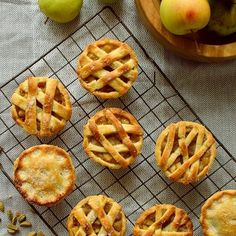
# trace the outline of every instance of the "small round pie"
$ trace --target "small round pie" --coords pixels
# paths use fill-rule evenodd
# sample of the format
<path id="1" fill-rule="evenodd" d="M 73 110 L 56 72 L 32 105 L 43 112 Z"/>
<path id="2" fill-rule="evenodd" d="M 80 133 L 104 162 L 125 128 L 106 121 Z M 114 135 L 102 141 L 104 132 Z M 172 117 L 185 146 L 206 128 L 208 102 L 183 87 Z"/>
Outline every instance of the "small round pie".
<path id="1" fill-rule="evenodd" d="M 236 190 L 224 190 L 214 194 L 206 201 L 202 207 L 201 212 L 200 222 L 202 226 L 204 236 L 236 236 Z"/>
<path id="2" fill-rule="evenodd" d="M 126 231 L 126 224 L 127 226 L 126 218 L 121 206 L 116 202 L 112 199 L 106 196 L 102 195 L 96 195 L 94 196 L 90 196 L 82 200 L 74 207 L 69 216 L 67 222 L 67 228 L 70 236 L 91 236 L 99 235 L 110 236 L 124 236 Z"/>
<path id="3" fill-rule="evenodd" d="M 214 160 L 216 156 L 216 145 L 215 140 L 212 134 L 203 126 L 197 123 L 188 121 L 182 121 L 171 124 L 162 131 L 156 142 L 155 153 L 156 161 L 159 167 L 160 167 L 167 177 L 174 181 L 186 184 L 192 183 L 197 181 L 206 175 Z"/>
<path id="4" fill-rule="evenodd" d="M 151 235 L 170 236 L 193 236 L 193 226 L 191 220 L 187 214 L 184 210 L 176 207 L 177 206 L 166 204 L 162 205 L 156 205 L 146 210 L 140 215 L 135 224 L 133 232 L 133 236 L 147 236 Z"/>
<path id="5" fill-rule="evenodd" d="M 85 151 L 90 158 L 104 166 L 113 169 L 125 168 L 129 166 L 134 161 L 141 151 L 143 140 L 143 132 L 139 124 L 135 118 L 129 113 L 118 108 L 105 108 L 94 115 L 88 122 L 84 127 L 84 137 L 83 146 Z"/>
<path id="6" fill-rule="evenodd" d="M 22 152 L 19 157 L 15 160 L 14 165 L 14 183 L 17 189 L 28 202 L 39 205 L 44 206 L 51 206 L 56 204 L 66 197 L 73 189 L 74 184 L 76 179 L 75 170 L 71 159 L 68 153 L 64 150 L 56 146 L 50 145 L 37 145 L 39 146 L 34 146 Z"/>
<path id="7" fill-rule="evenodd" d="M 44 77 L 29 77 L 22 83 L 19 86 L 13 94 L 11 100 L 12 105 L 11 110 L 13 119 L 27 132 L 33 135 L 40 137 L 48 137 L 53 135 L 57 133 L 63 129 L 67 121 L 71 118 L 72 108 L 69 95 L 67 91 L 64 87 L 61 82 L 55 79 Z"/>
<path id="8" fill-rule="evenodd" d="M 137 58 L 132 48 L 125 43 L 121 42 L 117 40 L 105 38 L 97 41 L 87 46 L 79 57 L 78 62 L 78 68 L 77 72 L 82 86 L 91 93 L 98 97 L 105 99 L 113 98 L 117 98 L 125 94 L 129 90 L 133 83 L 138 77 L 138 65 Z"/>

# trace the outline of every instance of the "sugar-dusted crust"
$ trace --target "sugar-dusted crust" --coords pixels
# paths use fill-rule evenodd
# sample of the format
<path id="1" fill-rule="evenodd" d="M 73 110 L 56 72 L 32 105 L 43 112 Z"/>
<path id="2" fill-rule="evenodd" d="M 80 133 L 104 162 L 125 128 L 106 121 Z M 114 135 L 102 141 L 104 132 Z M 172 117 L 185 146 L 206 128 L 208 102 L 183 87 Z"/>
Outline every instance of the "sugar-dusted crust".
<path id="1" fill-rule="evenodd" d="M 164 204 L 162 205 L 156 205 L 146 210 L 140 215 L 135 224 L 133 234 L 135 236 L 150 236 L 154 235 L 167 236 L 193 236 L 193 226 L 191 220 L 187 214 L 183 209 L 178 208 L 173 205 Z"/>
<path id="2" fill-rule="evenodd" d="M 133 83 L 138 77 L 138 65 L 137 58 L 132 48 L 125 43 L 112 39 L 105 38 L 97 41 L 87 46 L 79 57 L 78 62 L 78 67 L 77 72 L 82 86 L 91 93 L 98 97 L 105 99 L 113 98 L 117 98 L 125 94 L 129 90 Z"/>
<path id="3" fill-rule="evenodd" d="M 141 151 L 143 140 L 143 132 L 139 124 L 135 118 L 129 113 L 118 108 L 105 108 L 94 115 L 88 122 L 84 127 L 84 137 L 83 146 L 85 151 L 90 158 L 104 166 L 114 169 L 125 168 L 129 165 L 134 162 L 134 161 Z"/>
<path id="4" fill-rule="evenodd" d="M 236 190 L 226 190 L 218 192 L 214 194 L 206 201 L 202 207 L 201 212 L 200 223 L 201 223 L 204 236 L 232 236 L 236 235 Z"/>
<path id="5" fill-rule="evenodd" d="M 50 145 L 37 145 L 39 146 L 34 146 L 22 152 L 19 157 L 15 160 L 14 165 L 14 183 L 17 189 L 28 202 L 39 205 L 47 206 L 51 206 L 56 204 L 59 202 L 71 192 L 75 183 L 76 178 L 75 171 L 72 161 L 68 153 L 62 149 L 56 146 Z"/>
<path id="6" fill-rule="evenodd" d="M 216 144 L 213 135 L 203 126 L 197 123 L 188 121 L 182 121 L 170 124 L 166 129 L 162 131 L 156 142 L 155 153 L 156 161 L 159 167 L 160 167 L 167 177 L 174 181 L 181 182 L 179 183 L 187 184 L 198 181 L 198 180 L 206 175 L 214 160 L 216 156 Z"/>
<path id="7" fill-rule="evenodd" d="M 69 95 L 67 91 L 64 87 L 61 82 L 55 79 L 44 77 L 29 77 L 22 83 L 19 86 L 13 94 L 11 98 L 12 107 L 11 108 L 12 117 L 16 122 L 19 125 L 27 132 L 34 135 L 41 137 L 51 136 L 57 133 L 64 128 L 66 122 L 71 118 L 72 108 Z"/>
<path id="8" fill-rule="evenodd" d="M 124 236 L 126 231 L 126 226 L 127 224 L 125 215 L 121 206 L 116 202 L 112 199 L 103 195 L 93 195 L 95 196 L 90 196 L 86 198 L 81 201 L 74 207 L 69 216 L 67 222 L 67 228 L 70 236 L 86 236 L 91 235 L 96 236 L 94 235 L 115 236 Z"/>

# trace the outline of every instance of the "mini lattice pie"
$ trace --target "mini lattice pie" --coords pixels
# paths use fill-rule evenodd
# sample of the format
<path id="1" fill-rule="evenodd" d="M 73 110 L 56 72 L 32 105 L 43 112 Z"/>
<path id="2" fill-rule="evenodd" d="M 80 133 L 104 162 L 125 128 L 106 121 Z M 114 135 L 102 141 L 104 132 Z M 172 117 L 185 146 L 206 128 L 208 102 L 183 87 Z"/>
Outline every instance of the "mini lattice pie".
<path id="1" fill-rule="evenodd" d="M 106 236 L 124 236 L 126 231 L 126 218 L 123 211 L 121 206 L 116 202 L 114 200 L 103 195 L 99 195 L 95 196 L 90 196 L 84 199 L 77 204 L 71 212 L 68 218 L 67 224 L 67 228 L 70 236 L 93 236 L 97 235 Z"/>
<path id="2" fill-rule="evenodd" d="M 200 222 L 202 226 L 204 236 L 236 236 L 236 189 L 232 190 L 227 190 L 218 192 L 212 195 L 204 204 L 201 210 Z"/>
<path id="3" fill-rule="evenodd" d="M 212 164 L 216 156 L 216 144 L 214 139 L 211 133 L 203 126 L 197 123 L 193 122 L 183 121 L 179 121 L 181 122 L 171 124 L 161 133 L 157 140 L 155 150 L 155 154 L 157 163 L 167 177 L 174 181 L 181 182 L 179 183 L 187 184 L 198 181 L 201 178 L 205 176 Z"/>
<path id="4" fill-rule="evenodd" d="M 84 127 L 84 139 L 83 144 L 85 151 L 88 155 L 91 158 L 102 165 L 114 169 L 118 169 L 122 167 L 124 168 L 133 163 L 136 158 L 141 151 L 143 140 L 143 132 L 139 124 L 133 116 L 129 113 L 118 108 L 106 108 L 101 111 L 97 112 L 93 117 L 89 119 L 88 123 Z"/>
<path id="5" fill-rule="evenodd" d="M 134 227 L 133 235 L 136 236 L 193 236 L 193 226 L 191 220 L 187 214 L 183 209 L 178 208 L 173 205 L 168 205 L 165 204 L 161 205 L 156 205 L 144 211 L 137 220 Z"/>
<path id="6" fill-rule="evenodd" d="M 18 157 L 14 163 L 14 182 L 16 187 L 22 195 L 28 202 L 33 203 L 38 205 L 49 206 L 54 205 L 59 202 L 70 193 L 73 189 L 76 177 L 74 167 L 70 157 L 68 153 L 62 149 L 56 146 L 50 145 L 39 145 L 30 148 L 26 150 Z"/>
<path id="7" fill-rule="evenodd" d="M 71 118 L 72 108 L 69 96 L 67 91 L 64 87 L 58 80 L 45 77 L 30 77 L 22 83 L 21 83 L 12 96 L 11 100 L 12 104 L 11 110 L 13 119 L 27 132 L 40 137 L 51 136 L 57 133 L 64 128 L 66 122 Z"/>
<path id="8" fill-rule="evenodd" d="M 79 79 L 83 87 L 96 96 L 104 99 L 113 98 L 117 98 L 125 94 L 130 88 L 133 83 L 137 78 L 138 74 L 138 70 L 137 68 L 138 64 L 136 56 L 133 50 L 125 43 L 112 39 L 101 39 L 87 46 L 80 56 L 78 62 L 78 73 Z"/>

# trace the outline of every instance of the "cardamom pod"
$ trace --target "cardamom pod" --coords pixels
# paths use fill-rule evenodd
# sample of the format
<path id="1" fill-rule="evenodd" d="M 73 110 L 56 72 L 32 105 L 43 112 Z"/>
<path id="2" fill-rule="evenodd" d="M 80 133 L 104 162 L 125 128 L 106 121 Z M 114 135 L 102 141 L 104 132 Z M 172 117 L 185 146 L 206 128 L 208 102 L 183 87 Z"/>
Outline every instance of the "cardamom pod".
<path id="1" fill-rule="evenodd" d="M 7 225 L 7 229 L 17 231 L 18 229 L 18 227 L 17 226 L 12 224 L 13 223 L 11 223 Z"/>
<path id="2" fill-rule="evenodd" d="M 17 231 L 11 229 L 7 229 L 8 233 L 11 234 L 15 234 Z"/>
<path id="3" fill-rule="evenodd" d="M 12 221 L 13 217 L 13 214 L 11 210 L 7 210 L 7 214 L 9 221 Z"/>
<path id="4" fill-rule="evenodd" d="M 26 220 L 26 215 L 22 214 L 18 217 L 18 222 L 20 223 Z"/>
<path id="5" fill-rule="evenodd" d="M 41 231 L 40 230 L 37 234 L 37 236 L 45 236 L 43 232 Z"/>
<path id="6" fill-rule="evenodd" d="M 0 211 L 3 212 L 5 211 L 5 207 L 3 202 L 1 200 L 0 203 Z"/>
<path id="7" fill-rule="evenodd" d="M 14 225 L 16 225 L 17 221 L 17 216 L 14 216 L 12 219 L 11 223 Z"/>
<path id="8" fill-rule="evenodd" d="M 29 232 L 27 236 L 37 236 L 37 233 L 34 231 L 30 232 Z"/>
<path id="9" fill-rule="evenodd" d="M 20 223 L 20 226 L 27 227 L 31 227 L 32 226 L 31 222 L 27 221 L 24 221 Z"/>

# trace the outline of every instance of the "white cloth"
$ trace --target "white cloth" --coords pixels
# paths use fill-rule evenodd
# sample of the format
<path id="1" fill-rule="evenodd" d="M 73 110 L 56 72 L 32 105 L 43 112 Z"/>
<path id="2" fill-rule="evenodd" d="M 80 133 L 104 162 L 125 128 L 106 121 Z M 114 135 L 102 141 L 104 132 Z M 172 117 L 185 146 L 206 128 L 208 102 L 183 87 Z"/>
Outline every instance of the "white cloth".
<path id="1" fill-rule="evenodd" d="M 236 60 L 219 63 L 202 63 L 194 62 L 183 59 L 164 49 L 154 38 L 143 25 L 138 15 L 134 1 L 126 0 L 120 0 L 119 3 L 112 5 L 113 9 L 140 42 L 149 54 L 166 74 L 177 89 L 190 105 L 197 114 L 232 154 L 236 156 L 236 89 Z M 96 0 L 90 1 L 85 1 L 79 18 L 72 22 L 64 25 L 57 24 L 49 20 L 46 25 L 44 22 L 46 18 L 39 10 L 37 1 L 29 0 L 0 0 L 0 84 L 1 86 L 19 72 L 37 59 L 55 45 L 63 40 L 70 33 L 74 31 L 84 22 L 105 6 Z M 14 196 L 10 200 L 6 200 L 6 207 L 12 208 L 16 210 L 28 211 L 28 206 L 15 190 L 4 176 L 0 173 L 0 200 L 4 200 L 10 195 Z M 47 229 L 36 215 L 30 215 L 30 218 L 35 228 L 42 229 L 47 235 L 51 235 Z M 0 235 L 7 235 L 4 221 L 0 226 Z M 153 181 L 141 188 L 146 193 L 146 188 L 154 189 Z M 236 188 L 235 181 L 232 181 L 223 188 L 231 187 Z M 65 230 L 57 227 L 57 232 L 63 232 L 58 235 L 65 235 Z M 230 161 L 228 167 L 235 177 L 235 168 L 230 167 Z M 141 193 L 135 192 L 134 194 L 136 198 L 140 198 Z M 53 222 L 54 216 L 48 215 L 45 219 L 51 219 Z M 195 200 L 194 190 L 189 198 Z M 208 191 L 213 193 L 217 189 L 213 187 Z M 144 206 L 148 206 L 156 202 L 150 201 Z M 159 199 L 164 199 L 168 196 L 163 196 L 159 194 Z M 198 189 L 204 188 L 205 184 L 201 184 Z M 141 211 L 137 211 L 131 218 L 136 216 Z M 79 178 L 86 178 L 84 172 Z M 174 197 L 172 194 L 172 201 L 167 198 L 168 202 L 173 201 Z M 61 205 L 56 212 L 64 207 Z M 160 179 L 159 185 L 164 184 Z M 76 203 L 79 199 L 76 199 L 72 202 Z M 195 211 L 199 214 L 199 207 Z M 131 229 L 129 224 L 129 233 L 131 233 Z M 194 203 L 199 202 L 200 197 Z M 26 235 L 25 231 L 20 235 Z M 5 144 L 2 140 L 0 145 Z M 222 157 L 227 155 L 223 152 Z M 131 203 L 127 199 L 127 204 Z M 188 191 L 188 187 L 184 190 Z M 148 194 L 143 198 L 148 197 Z"/>

